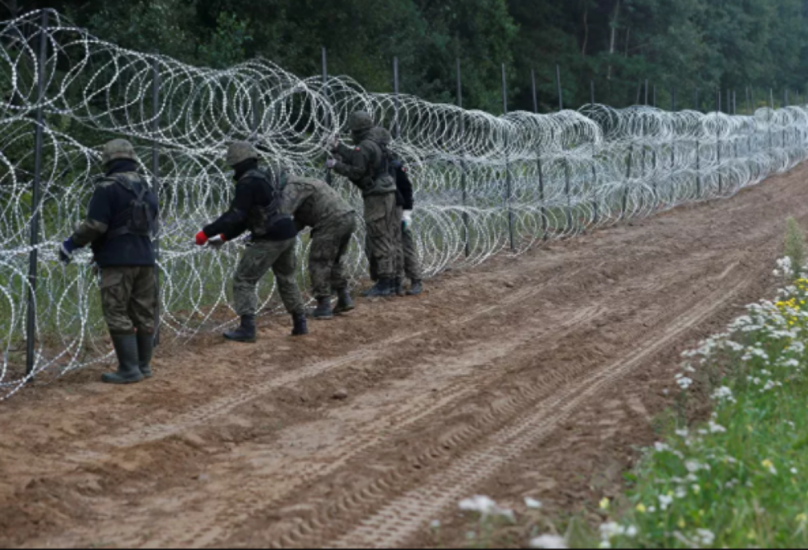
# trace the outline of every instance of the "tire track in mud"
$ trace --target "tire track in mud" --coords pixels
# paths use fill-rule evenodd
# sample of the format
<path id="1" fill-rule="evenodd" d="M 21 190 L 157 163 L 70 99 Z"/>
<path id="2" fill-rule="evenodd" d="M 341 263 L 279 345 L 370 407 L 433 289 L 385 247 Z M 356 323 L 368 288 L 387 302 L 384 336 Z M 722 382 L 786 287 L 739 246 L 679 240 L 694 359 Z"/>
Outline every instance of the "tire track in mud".
<path id="1" fill-rule="evenodd" d="M 382 356 L 395 354 L 396 345 L 431 333 L 435 329 L 429 328 L 394 336 L 376 342 L 362 349 L 335 359 L 321 361 L 291 372 L 283 373 L 276 377 L 255 385 L 243 393 L 222 398 L 180 416 L 173 422 L 145 426 L 120 435 L 101 438 L 100 443 L 116 448 L 135 446 L 164 439 L 209 422 L 272 391 L 297 384 L 302 381 L 345 366 L 376 360 Z M 450 322 L 451 327 L 470 323 L 497 310 L 506 309 L 525 301 L 545 290 L 549 286 L 558 282 L 560 278 L 571 279 L 592 267 L 585 264 L 569 272 L 557 274 L 539 284 L 518 290 L 496 304 Z M 78 454 L 72 458 L 82 462 L 82 455 Z M 99 456 L 93 452 L 92 459 L 96 460 Z"/>
<path id="2" fill-rule="evenodd" d="M 366 484 L 353 490 L 346 491 L 331 502 L 319 507 L 308 517 L 292 518 L 293 526 L 268 529 L 269 533 L 257 540 L 244 533 L 235 540 L 250 540 L 249 546 L 270 544 L 276 547 L 302 547 L 328 544 L 331 534 L 344 532 L 349 525 L 358 523 L 362 518 L 361 513 L 378 509 L 389 499 L 384 496 L 400 494 L 413 482 L 413 465 L 423 470 L 433 465 L 437 467 L 454 453 L 473 450 L 480 438 L 504 425 L 511 419 L 519 419 L 525 412 L 540 408 L 539 416 L 546 413 L 545 401 L 558 402 L 554 395 L 557 388 L 577 388 L 582 373 L 584 388 L 593 376 L 584 367 L 570 370 L 553 370 L 545 374 L 539 382 L 527 387 L 520 387 L 503 402 L 492 404 L 486 412 L 474 422 L 451 432 L 449 437 L 433 438 L 421 445 L 408 459 L 407 465 L 376 476 Z M 650 291 L 672 280 L 685 285 L 690 276 L 674 273 L 667 278 L 644 280 L 640 288 Z M 542 352 L 547 356 L 566 343 L 559 337 L 551 346 L 540 345 Z M 536 361 L 536 346 L 521 351 L 528 361 Z M 736 262 L 714 280 L 721 281 L 740 264 Z M 504 369 L 498 378 L 505 378 L 518 368 Z M 607 297 L 596 306 L 599 312 L 605 312 Z M 506 342 L 494 344 L 506 346 L 511 358 L 515 349 Z M 669 326 L 677 327 L 676 311 L 668 315 L 674 319 Z M 486 387 L 493 379 L 481 380 L 477 387 Z M 254 523 L 260 532 L 258 525 L 266 525 L 266 520 L 256 519 Z M 433 486 L 433 481 L 427 481 L 423 486 Z M 595 321 L 596 317 L 587 316 L 588 321 Z M 248 527 L 244 531 L 248 532 L 254 530 Z M 707 315 L 714 310 L 707 308 Z M 701 262 L 693 262 L 701 268 Z M 584 324 L 578 323 L 577 329 Z"/>
<path id="3" fill-rule="evenodd" d="M 631 353 L 595 371 L 583 381 L 563 388 L 534 408 L 514 424 L 506 426 L 489 436 L 481 447 L 462 457 L 445 470 L 431 477 L 415 489 L 397 498 L 361 522 L 358 527 L 347 533 L 333 545 L 338 548 L 367 547 L 383 548 L 401 546 L 420 529 L 451 506 L 470 494 L 474 487 L 495 473 L 498 469 L 539 443 L 557 428 L 559 424 L 600 392 L 614 384 L 683 335 L 687 331 L 710 317 L 752 282 L 744 279 L 727 290 L 720 290 L 670 324 L 660 336 L 642 344 Z M 303 541 L 292 538 L 287 540 L 298 546 Z"/>

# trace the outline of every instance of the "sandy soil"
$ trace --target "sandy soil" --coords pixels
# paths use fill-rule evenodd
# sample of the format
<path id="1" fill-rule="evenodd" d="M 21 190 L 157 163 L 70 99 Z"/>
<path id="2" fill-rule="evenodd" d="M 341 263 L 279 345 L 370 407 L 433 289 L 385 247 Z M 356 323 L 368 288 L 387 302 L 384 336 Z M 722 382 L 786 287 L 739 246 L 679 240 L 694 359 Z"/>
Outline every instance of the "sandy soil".
<path id="1" fill-rule="evenodd" d="M 398 546 L 435 544 L 429 522 L 441 519 L 448 542 L 463 543 L 463 521 L 456 512 L 459 499 L 484 493 L 522 513 L 524 496 L 541 499 L 550 512 L 563 514 L 620 489 L 621 475 L 637 457 L 636 447 L 653 442 L 653 418 L 670 403 L 665 396 L 683 349 L 724 326 L 745 304 L 767 294 L 773 283 L 771 273 L 789 214 L 808 225 L 808 169 L 802 168 L 747 191 L 732 200 L 679 209 L 644 222 L 616 227 L 515 257 L 500 256 L 478 269 L 442 275 L 421 298 L 371 302 L 362 299 L 354 315 L 313 325 L 310 338 L 291 339 L 286 319 L 265 319 L 257 345 L 238 345 L 207 338 L 157 358 L 155 379 L 127 388 L 100 385 L 98 369 L 79 372 L 48 386 L 29 388 L 0 407 L 0 546 L 171 546 Z"/>

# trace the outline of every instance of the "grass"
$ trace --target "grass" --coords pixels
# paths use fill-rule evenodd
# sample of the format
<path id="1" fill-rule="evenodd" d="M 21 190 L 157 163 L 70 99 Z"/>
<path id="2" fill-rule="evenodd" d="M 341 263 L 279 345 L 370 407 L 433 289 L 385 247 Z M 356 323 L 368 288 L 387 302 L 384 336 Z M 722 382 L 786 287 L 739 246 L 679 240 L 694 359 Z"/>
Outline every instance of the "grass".
<path id="1" fill-rule="evenodd" d="M 687 548 L 692 547 L 758 547 L 777 548 L 808 547 L 808 435 L 803 427 L 808 426 L 808 307 L 808 279 L 800 279 L 781 290 L 778 301 L 749 305 L 748 314 L 735 321 L 728 332 L 706 340 L 698 350 L 686 354 L 687 360 L 677 380 L 682 390 L 681 400 L 686 403 L 700 393 L 713 401 L 714 410 L 710 419 L 689 429 L 682 423 L 646 454 L 637 469 L 628 476 L 630 486 L 624 498 L 604 508 L 614 511 L 610 522 L 601 526 L 601 547 Z"/>

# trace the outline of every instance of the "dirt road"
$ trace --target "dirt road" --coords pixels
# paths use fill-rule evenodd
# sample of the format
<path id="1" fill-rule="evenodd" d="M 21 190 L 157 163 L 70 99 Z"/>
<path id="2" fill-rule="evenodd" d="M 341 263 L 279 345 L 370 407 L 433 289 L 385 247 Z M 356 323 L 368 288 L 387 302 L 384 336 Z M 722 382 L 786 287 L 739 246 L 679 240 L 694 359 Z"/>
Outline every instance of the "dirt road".
<path id="1" fill-rule="evenodd" d="M 636 456 L 634 446 L 653 442 L 652 418 L 667 405 L 665 394 L 683 348 L 724 325 L 745 304 L 765 295 L 771 287 L 773 261 L 780 252 L 786 217 L 792 215 L 808 226 L 808 169 L 801 168 L 727 201 L 680 209 L 641 223 L 613 228 L 513 258 L 504 255 L 473 271 L 448 273 L 432 283 L 423 298 L 361 304 L 355 315 L 328 323 L 312 323 L 313 335 L 297 341 L 286 336 L 290 327 L 267 319 L 256 346 L 238 346 L 211 337 L 156 361 L 157 378 L 128 388 L 107 387 L 96 382 L 99 371 L 82 371 L 51 386 L 27 390 L 0 409 L 0 546 L 397 546 L 432 543 L 429 522 L 441 519 L 450 538 L 462 532 L 456 502 L 477 493 L 487 494 L 518 509 L 524 495 L 541 499 L 550 510 L 570 510 L 619 487 L 620 475 Z"/>

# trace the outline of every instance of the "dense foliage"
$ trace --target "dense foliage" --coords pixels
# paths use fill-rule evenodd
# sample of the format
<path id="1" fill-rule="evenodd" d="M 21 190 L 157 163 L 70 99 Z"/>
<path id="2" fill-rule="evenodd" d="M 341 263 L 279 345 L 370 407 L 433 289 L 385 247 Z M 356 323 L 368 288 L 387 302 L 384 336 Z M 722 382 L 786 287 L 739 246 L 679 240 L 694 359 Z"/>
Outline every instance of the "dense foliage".
<path id="1" fill-rule="evenodd" d="M 372 91 L 391 90 L 391 61 L 394 55 L 400 58 L 402 91 L 437 101 L 455 101 L 455 59 L 462 60 L 465 107 L 501 111 L 501 62 L 507 65 L 512 109 L 532 109 L 530 70 L 535 68 L 541 110 L 556 109 L 555 65 L 560 62 L 566 105 L 576 107 L 590 99 L 590 82 L 594 81 L 597 101 L 621 107 L 645 98 L 638 85 L 646 80 L 658 89 L 657 104 L 669 107 L 672 88 L 677 87 L 680 107 L 692 108 L 698 86 L 702 109 L 715 108 L 718 89 L 738 91 L 738 107 L 746 105 L 745 88 L 752 87 L 756 104 L 766 103 L 771 88 L 779 105 L 787 88 L 793 101 L 807 92 L 808 36 L 801 31 L 808 14 L 807 0 L 333 0 L 128 0 L 0 0 L 0 18 L 40 7 L 53 7 L 102 38 L 146 52 L 156 49 L 190 63 L 219 67 L 261 55 L 302 76 L 320 74 L 320 46 L 328 47 L 331 72 L 350 75 Z"/>

